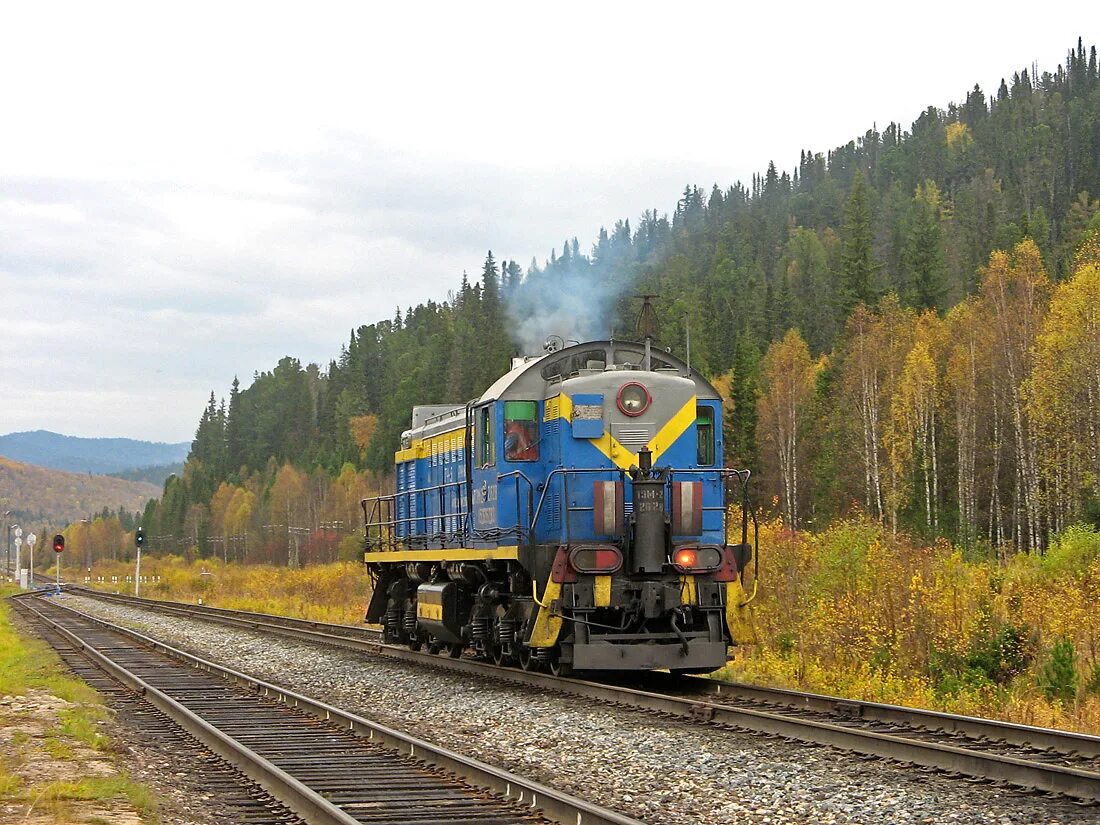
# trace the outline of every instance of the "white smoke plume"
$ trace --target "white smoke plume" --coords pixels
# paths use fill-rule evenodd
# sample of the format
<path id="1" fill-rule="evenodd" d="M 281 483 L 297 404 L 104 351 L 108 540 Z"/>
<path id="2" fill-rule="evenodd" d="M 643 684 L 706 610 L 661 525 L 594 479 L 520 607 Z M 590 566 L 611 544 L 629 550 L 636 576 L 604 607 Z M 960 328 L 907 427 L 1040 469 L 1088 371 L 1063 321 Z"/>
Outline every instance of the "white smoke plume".
<path id="1" fill-rule="evenodd" d="M 567 343 L 607 338 L 612 334 L 618 290 L 598 265 L 581 256 L 565 263 L 557 262 L 542 270 L 531 271 L 523 281 L 512 289 L 506 297 L 506 310 L 512 323 L 512 334 L 524 355 L 540 355 L 548 335 L 558 335 Z"/>

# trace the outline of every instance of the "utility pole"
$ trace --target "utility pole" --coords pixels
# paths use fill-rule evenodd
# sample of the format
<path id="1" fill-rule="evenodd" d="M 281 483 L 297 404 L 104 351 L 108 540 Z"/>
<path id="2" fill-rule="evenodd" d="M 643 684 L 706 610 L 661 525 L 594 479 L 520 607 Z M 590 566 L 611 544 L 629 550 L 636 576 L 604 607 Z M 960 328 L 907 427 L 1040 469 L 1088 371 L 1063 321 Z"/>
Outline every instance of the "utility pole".
<path id="1" fill-rule="evenodd" d="M 6 560 L 5 573 L 9 573 L 12 571 L 11 562 L 11 547 L 10 524 L 10 510 L 4 512 L 2 515 L 5 521 L 6 531 Z"/>

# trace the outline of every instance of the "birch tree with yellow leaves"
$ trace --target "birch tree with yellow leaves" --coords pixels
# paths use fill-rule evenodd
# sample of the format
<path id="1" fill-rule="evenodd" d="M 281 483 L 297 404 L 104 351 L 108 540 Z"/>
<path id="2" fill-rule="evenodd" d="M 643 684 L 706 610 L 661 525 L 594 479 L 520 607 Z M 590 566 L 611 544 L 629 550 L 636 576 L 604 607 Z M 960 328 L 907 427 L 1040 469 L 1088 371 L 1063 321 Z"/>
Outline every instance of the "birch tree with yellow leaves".
<path id="1" fill-rule="evenodd" d="M 916 326 L 915 343 L 906 356 L 896 389 L 892 397 L 887 442 L 896 483 L 890 491 L 889 508 L 892 529 L 897 530 L 897 510 L 905 503 L 913 483 L 919 480 L 925 527 L 932 533 L 939 528 L 939 509 L 938 410 L 940 406 L 940 380 L 936 357 L 943 324 L 933 311 L 922 315 Z"/>
<path id="2" fill-rule="evenodd" d="M 775 473 L 779 479 L 781 508 L 784 521 L 790 528 L 797 529 L 800 522 L 800 487 L 806 484 L 803 468 L 805 447 L 799 433 L 804 427 L 804 420 L 814 396 L 817 376 L 823 362 L 812 359 L 807 345 L 798 331 L 792 329 L 779 341 L 772 344 L 762 361 L 760 379 L 761 393 L 757 404 L 758 440 L 764 447 L 764 462 L 775 461 Z"/>
<path id="3" fill-rule="evenodd" d="M 1100 238 L 1094 235 L 1080 250 L 1071 279 L 1057 286 L 1036 343 L 1034 370 L 1028 384 L 1028 412 L 1035 422 L 1041 441 L 1040 468 L 1046 491 L 1047 514 L 1052 531 L 1059 532 L 1079 516 L 1082 493 L 1095 496 L 1100 478 Z"/>
<path id="4" fill-rule="evenodd" d="M 1020 550 L 1039 550 L 1045 542 L 1038 448 L 1038 435 L 1028 402 L 1028 379 L 1032 371 L 1035 342 L 1046 314 L 1050 284 L 1037 244 L 1028 238 L 1016 245 L 1011 253 L 994 251 L 982 273 L 981 296 L 984 313 L 991 325 L 994 375 L 998 378 L 996 392 L 1005 405 L 1006 412 L 1011 422 L 1014 466 L 1013 539 Z"/>

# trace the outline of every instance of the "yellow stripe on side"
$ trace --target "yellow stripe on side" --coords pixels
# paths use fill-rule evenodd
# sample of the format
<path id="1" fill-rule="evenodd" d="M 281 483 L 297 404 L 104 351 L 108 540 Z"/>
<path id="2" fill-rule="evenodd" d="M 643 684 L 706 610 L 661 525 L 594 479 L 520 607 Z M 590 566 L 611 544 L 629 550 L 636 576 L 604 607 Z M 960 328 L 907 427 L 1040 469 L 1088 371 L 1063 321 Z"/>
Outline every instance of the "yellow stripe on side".
<path id="1" fill-rule="evenodd" d="M 726 583 L 725 592 L 726 602 L 725 609 L 727 626 L 733 643 L 737 645 L 743 645 L 756 644 L 758 641 L 750 609 L 747 604 L 746 595 L 738 579 Z"/>
<path id="2" fill-rule="evenodd" d="M 470 561 L 477 560 L 518 560 L 518 546 L 501 546 L 496 548 L 458 548 L 434 550 L 417 550 L 371 551 L 364 554 L 364 562 Z"/>
<path id="3" fill-rule="evenodd" d="M 452 449 L 451 442 L 457 439 L 457 443 L 454 448 L 461 449 L 465 444 L 465 427 L 454 429 L 422 439 L 414 440 L 409 447 L 395 452 L 395 464 L 417 459 L 430 457 L 432 448 L 435 445 L 437 454 L 441 451 L 446 451 Z"/>
<path id="4" fill-rule="evenodd" d="M 686 605 L 698 605 L 697 590 L 695 576 L 689 575 L 682 575 L 679 577 L 681 588 L 681 604 Z"/>
<path id="5" fill-rule="evenodd" d="M 594 603 L 596 607 L 608 607 L 611 603 L 611 592 L 612 576 L 596 576 L 594 580 Z"/>
<path id="6" fill-rule="evenodd" d="M 556 644 L 563 622 L 562 618 L 554 612 L 555 604 L 560 598 L 562 588 L 560 583 L 554 582 L 552 578 L 547 582 L 542 598 L 538 613 L 529 642 L 529 646 L 539 648 L 550 648 Z"/>

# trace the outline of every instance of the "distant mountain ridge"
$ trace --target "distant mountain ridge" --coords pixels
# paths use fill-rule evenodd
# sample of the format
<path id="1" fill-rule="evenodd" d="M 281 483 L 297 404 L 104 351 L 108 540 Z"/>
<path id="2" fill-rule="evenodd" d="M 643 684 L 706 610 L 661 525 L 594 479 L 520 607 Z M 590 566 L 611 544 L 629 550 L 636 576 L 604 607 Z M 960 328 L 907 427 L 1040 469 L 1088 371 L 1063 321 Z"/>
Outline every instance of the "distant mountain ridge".
<path id="1" fill-rule="evenodd" d="M 12 433 L 0 436 L 0 455 L 15 461 L 57 470 L 98 474 L 108 474 L 161 465 L 172 465 L 185 461 L 190 449 L 190 442 L 170 443 L 144 441 L 126 438 L 85 438 L 65 435 L 43 430 Z"/>

